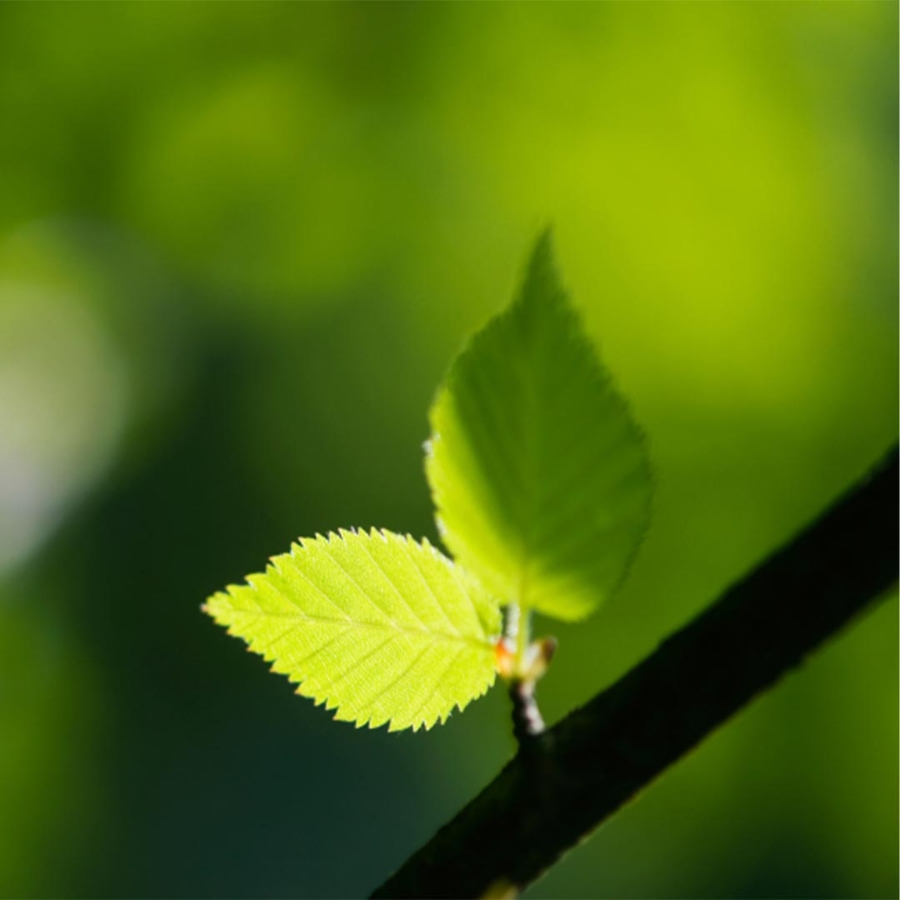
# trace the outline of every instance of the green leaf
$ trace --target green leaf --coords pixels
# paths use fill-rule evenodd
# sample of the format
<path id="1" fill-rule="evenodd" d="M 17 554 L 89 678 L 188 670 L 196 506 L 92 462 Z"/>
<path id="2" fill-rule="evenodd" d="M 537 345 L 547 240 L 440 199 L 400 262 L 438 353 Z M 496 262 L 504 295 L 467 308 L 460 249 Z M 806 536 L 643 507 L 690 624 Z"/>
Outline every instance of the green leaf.
<path id="1" fill-rule="evenodd" d="M 642 435 L 600 361 L 556 274 L 549 232 L 538 239 L 518 298 L 474 337 L 454 363 L 430 413 L 432 435 L 427 447 L 426 471 L 436 505 L 439 529 L 448 548 L 496 597 L 569 621 L 589 615 L 621 583 L 648 524 L 652 483 Z"/>
<path id="2" fill-rule="evenodd" d="M 336 710 L 335 719 L 375 727 L 389 722 L 389 730 L 428 728 L 488 690 L 495 678 L 494 638 L 500 630 L 499 605 L 473 580 L 427 542 L 373 529 L 369 534 L 343 531 L 294 543 L 290 553 L 274 557 L 265 573 L 249 576 L 247 585 L 230 587 L 210 598 L 204 608 L 217 622 L 249 643 L 249 648 L 274 664 L 271 669 L 300 684 L 296 692 Z"/>

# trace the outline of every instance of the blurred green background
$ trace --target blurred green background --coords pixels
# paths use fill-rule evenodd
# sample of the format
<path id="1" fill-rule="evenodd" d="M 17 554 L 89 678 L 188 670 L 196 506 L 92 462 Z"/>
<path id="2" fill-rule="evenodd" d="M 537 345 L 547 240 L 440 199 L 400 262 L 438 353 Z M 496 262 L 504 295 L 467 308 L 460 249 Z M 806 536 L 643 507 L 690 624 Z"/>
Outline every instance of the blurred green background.
<path id="1" fill-rule="evenodd" d="M 618 677 L 826 504 L 881 455 L 897 435 L 897 4 L 836 2 L 761 4 L 320 4 L 0 5 L 0 887 L 2 896 L 335 897 L 365 895 L 490 779 L 514 750 L 501 690 L 427 734 L 356 731 L 302 699 L 198 611 L 206 595 L 260 567 L 298 536 L 339 527 L 376 525 L 436 538 L 421 461 L 429 400 L 462 338 L 508 301 L 537 229 L 552 221 L 563 274 L 650 439 L 658 480 L 654 526 L 625 589 L 591 621 L 574 627 L 540 622 L 562 641 L 540 699 L 553 721 Z M 532 897 L 896 897 L 898 892 L 898 605 L 892 597 L 711 738 L 527 892 Z"/>

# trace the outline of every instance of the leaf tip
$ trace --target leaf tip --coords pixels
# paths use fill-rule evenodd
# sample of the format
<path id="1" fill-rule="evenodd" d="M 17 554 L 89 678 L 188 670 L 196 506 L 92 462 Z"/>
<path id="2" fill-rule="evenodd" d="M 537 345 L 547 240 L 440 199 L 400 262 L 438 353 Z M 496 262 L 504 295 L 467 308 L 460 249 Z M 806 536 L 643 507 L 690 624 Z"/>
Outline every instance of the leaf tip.
<path id="1" fill-rule="evenodd" d="M 555 275 L 555 258 L 554 239 L 552 226 L 547 224 L 539 233 L 535 240 L 528 267 L 530 272 L 552 270 Z"/>
<path id="2" fill-rule="evenodd" d="M 553 257 L 553 226 L 548 221 L 539 232 L 534 244 L 532 259 L 540 255 Z"/>
<path id="3" fill-rule="evenodd" d="M 200 608 L 202 612 L 211 617 L 217 621 L 225 610 L 223 604 L 230 608 L 230 604 L 228 604 L 228 595 L 224 592 L 217 592 L 206 599 Z"/>
<path id="4" fill-rule="evenodd" d="M 514 306 L 530 308 L 546 305 L 548 301 L 552 304 L 566 303 L 567 297 L 556 264 L 553 233 L 552 228 L 548 225 L 539 233 L 529 257 Z"/>

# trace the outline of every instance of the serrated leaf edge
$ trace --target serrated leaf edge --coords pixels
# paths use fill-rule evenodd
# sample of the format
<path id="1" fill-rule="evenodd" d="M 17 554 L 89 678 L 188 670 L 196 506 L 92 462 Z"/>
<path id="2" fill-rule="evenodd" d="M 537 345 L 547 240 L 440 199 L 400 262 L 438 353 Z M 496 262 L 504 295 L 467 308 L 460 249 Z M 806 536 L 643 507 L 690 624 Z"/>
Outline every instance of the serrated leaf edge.
<path id="1" fill-rule="evenodd" d="M 387 639 L 363 657 L 354 661 L 355 666 L 376 652 L 390 640 L 390 636 L 402 633 L 424 635 L 461 646 L 459 651 L 445 667 L 437 686 L 456 661 L 466 645 L 477 648 L 493 647 L 500 635 L 490 635 L 483 639 L 462 635 L 450 620 L 424 575 L 418 568 L 409 550 L 408 543 L 416 544 L 448 568 L 462 593 L 467 594 L 465 580 L 471 580 L 480 586 L 478 581 L 451 558 L 444 555 L 424 537 L 418 541 L 409 534 L 392 533 L 399 539 L 454 633 L 443 632 L 428 628 L 412 629 L 399 625 L 387 615 L 391 624 L 360 622 L 347 616 L 335 617 L 310 616 L 299 611 L 295 614 L 281 616 L 260 611 L 259 618 L 271 618 L 299 619 L 314 622 L 346 622 L 351 627 L 385 631 L 390 634 Z M 226 633 L 245 643 L 247 652 L 252 652 L 271 664 L 269 671 L 286 677 L 291 684 L 297 685 L 295 693 L 312 700 L 316 707 L 322 707 L 330 712 L 338 709 L 339 702 L 326 695 L 318 698 L 304 691 L 305 677 L 277 671 L 278 659 L 270 650 L 271 646 L 292 629 L 286 629 L 277 639 L 268 641 L 266 647 L 259 647 L 260 638 L 247 639 L 232 626 L 221 622 L 215 608 L 217 598 L 229 598 L 232 588 L 249 588 L 259 591 L 252 579 L 277 568 L 276 561 L 283 556 L 296 556 L 296 550 L 305 550 L 309 542 L 330 544 L 334 541 L 343 541 L 346 535 L 367 535 L 370 539 L 380 538 L 387 544 L 390 540 L 391 532 L 373 527 L 368 530 L 355 528 L 331 530 L 324 535 L 317 531 L 312 538 L 301 537 L 292 543 L 288 552 L 270 557 L 266 572 L 248 575 L 243 585 L 229 584 L 224 590 L 216 592 L 201 606 L 201 610 L 226 629 Z M 339 712 L 333 717 L 337 721 L 351 722 L 356 728 L 368 727 L 371 731 L 387 723 L 389 732 L 411 729 L 415 733 L 421 728 L 428 730 L 439 722 L 443 724 L 451 714 L 483 696 L 494 685 L 497 669 L 493 669 L 479 690 L 463 704 L 457 702 L 445 713 L 437 715 L 433 720 L 396 728 L 390 720 L 376 725 L 372 723 L 371 717 L 351 716 L 342 717 Z M 368 709 L 372 701 L 391 687 L 413 668 L 429 647 L 425 647 L 404 671 L 369 700 L 364 710 Z M 301 575 L 340 612 L 340 607 L 300 571 Z M 366 551 L 371 560 L 393 587 L 393 582 L 378 561 Z M 438 687 L 421 703 L 419 709 L 425 706 L 438 692 Z M 323 649 L 326 643 L 301 660 L 305 663 Z M 245 617 L 253 614 L 241 611 Z M 394 588 L 408 606 L 398 589 Z M 414 617 L 419 618 L 413 609 Z"/>

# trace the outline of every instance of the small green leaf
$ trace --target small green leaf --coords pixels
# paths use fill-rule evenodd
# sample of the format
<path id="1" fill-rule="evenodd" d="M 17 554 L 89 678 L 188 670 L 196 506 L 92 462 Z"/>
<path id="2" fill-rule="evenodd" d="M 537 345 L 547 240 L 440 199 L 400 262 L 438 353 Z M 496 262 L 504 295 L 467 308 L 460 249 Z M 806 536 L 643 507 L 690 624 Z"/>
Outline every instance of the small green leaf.
<path id="1" fill-rule="evenodd" d="M 589 615 L 621 582 L 647 527 L 652 483 L 642 435 L 594 350 L 556 275 L 548 232 L 537 242 L 520 292 L 514 303 L 477 333 L 452 366 L 430 413 L 432 434 L 425 465 L 443 539 L 460 563 L 478 576 L 488 590 L 503 599 L 569 621 Z"/>
<path id="2" fill-rule="evenodd" d="M 495 681 L 494 638 L 500 630 L 499 606 L 481 587 L 430 544 L 374 529 L 369 534 L 343 531 L 294 544 L 290 553 L 274 557 L 265 573 L 248 577 L 248 585 L 232 586 L 210 598 L 203 609 L 232 634 L 247 641 L 250 649 L 274 664 L 271 669 L 300 684 L 296 692 L 336 710 L 335 719 L 375 727 L 389 722 L 389 730 L 428 728 L 484 693 Z"/>

